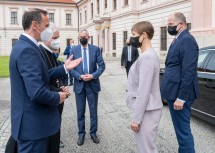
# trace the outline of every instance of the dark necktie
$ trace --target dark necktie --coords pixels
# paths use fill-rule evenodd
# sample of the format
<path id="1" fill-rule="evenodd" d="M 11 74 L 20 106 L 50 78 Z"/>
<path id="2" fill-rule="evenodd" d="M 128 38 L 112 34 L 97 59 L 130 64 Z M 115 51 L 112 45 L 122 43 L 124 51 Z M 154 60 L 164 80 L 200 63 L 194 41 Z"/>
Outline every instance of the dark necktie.
<path id="1" fill-rule="evenodd" d="M 84 73 L 87 74 L 88 74 L 88 70 L 87 57 L 86 48 L 82 48 L 84 49 Z"/>

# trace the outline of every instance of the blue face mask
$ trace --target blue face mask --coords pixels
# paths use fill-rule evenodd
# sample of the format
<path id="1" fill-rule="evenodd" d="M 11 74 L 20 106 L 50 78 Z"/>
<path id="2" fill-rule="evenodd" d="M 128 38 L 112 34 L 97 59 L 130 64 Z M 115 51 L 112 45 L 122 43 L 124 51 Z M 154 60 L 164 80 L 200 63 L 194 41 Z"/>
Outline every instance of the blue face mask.
<path id="1" fill-rule="evenodd" d="M 56 59 L 58 59 L 59 55 L 57 52 L 55 55 Z"/>

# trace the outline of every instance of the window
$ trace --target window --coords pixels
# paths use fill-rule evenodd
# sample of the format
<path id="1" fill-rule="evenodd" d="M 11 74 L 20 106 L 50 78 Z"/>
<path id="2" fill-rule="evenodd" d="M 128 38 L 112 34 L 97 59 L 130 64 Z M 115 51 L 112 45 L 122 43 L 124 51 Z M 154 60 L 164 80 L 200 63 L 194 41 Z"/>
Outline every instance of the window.
<path id="1" fill-rule="evenodd" d="M 147 2 L 149 0 L 142 0 L 143 3 Z"/>
<path id="2" fill-rule="evenodd" d="M 48 14 L 49 16 L 49 21 L 54 23 L 54 13 L 50 13 Z"/>
<path id="3" fill-rule="evenodd" d="M 117 0 L 113 0 L 113 9 L 114 11 L 117 7 Z"/>
<path id="4" fill-rule="evenodd" d="M 199 52 L 198 63 L 198 68 L 200 68 L 202 66 L 203 62 L 208 54 L 210 52 L 208 51 L 201 51 Z"/>
<path id="5" fill-rule="evenodd" d="M 125 6 L 128 5 L 128 0 L 124 0 L 124 4 Z"/>
<path id="6" fill-rule="evenodd" d="M 93 7 L 93 3 L 91 3 L 91 18 L 95 17 L 94 16 L 94 14 L 93 9 L 94 11 Z"/>
<path id="7" fill-rule="evenodd" d="M 85 23 L 87 23 L 87 10 L 85 8 Z"/>
<path id="8" fill-rule="evenodd" d="M 160 40 L 161 41 L 160 44 L 160 50 L 162 51 L 166 51 L 167 49 L 167 27 L 161 27 L 161 31 Z"/>
<path id="9" fill-rule="evenodd" d="M 187 23 L 187 27 L 188 31 L 191 30 L 191 23 Z"/>
<path id="10" fill-rule="evenodd" d="M 212 57 L 210 59 L 206 68 L 206 72 L 215 72 L 215 53 L 213 53 Z"/>
<path id="11" fill-rule="evenodd" d="M 71 14 L 66 14 L 66 25 L 71 25 Z"/>
<path id="12" fill-rule="evenodd" d="M 18 39 L 12 39 L 12 47 L 13 47 Z"/>
<path id="13" fill-rule="evenodd" d="M 97 14 L 100 14 L 100 9 L 99 4 L 100 6 L 99 0 L 97 0 Z"/>
<path id="14" fill-rule="evenodd" d="M 126 46 L 127 35 L 127 31 L 124 31 L 123 34 L 123 46 Z"/>
<path id="15" fill-rule="evenodd" d="M 113 46 L 113 50 L 116 50 L 116 33 L 112 33 Z"/>
<path id="16" fill-rule="evenodd" d="M 80 26 L 82 23 L 82 13 L 80 13 Z"/>
<path id="17" fill-rule="evenodd" d="M 107 9 L 107 0 L 105 0 L 105 9 Z"/>
<path id="18" fill-rule="evenodd" d="M 13 12 L 15 11 L 11 12 L 11 24 L 17 24 L 17 12 Z"/>
<path id="19" fill-rule="evenodd" d="M 93 36 L 91 36 L 91 44 L 93 44 Z"/>

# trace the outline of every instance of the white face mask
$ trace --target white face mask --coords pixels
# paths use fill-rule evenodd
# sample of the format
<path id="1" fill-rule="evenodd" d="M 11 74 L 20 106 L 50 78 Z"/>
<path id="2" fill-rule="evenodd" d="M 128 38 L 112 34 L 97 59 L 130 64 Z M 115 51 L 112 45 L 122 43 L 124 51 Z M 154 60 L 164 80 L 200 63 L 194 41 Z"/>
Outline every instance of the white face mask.
<path id="1" fill-rule="evenodd" d="M 37 31 L 40 33 L 40 37 L 42 42 L 46 42 L 49 41 L 53 34 L 53 31 L 48 27 L 43 31 L 41 32 Z M 43 27 L 43 26 L 42 25 L 42 27 Z"/>
<path id="2" fill-rule="evenodd" d="M 55 50 L 59 49 L 60 47 L 60 40 L 58 39 L 54 39 L 56 40 L 52 40 L 51 43 L 51 48 Z"/>

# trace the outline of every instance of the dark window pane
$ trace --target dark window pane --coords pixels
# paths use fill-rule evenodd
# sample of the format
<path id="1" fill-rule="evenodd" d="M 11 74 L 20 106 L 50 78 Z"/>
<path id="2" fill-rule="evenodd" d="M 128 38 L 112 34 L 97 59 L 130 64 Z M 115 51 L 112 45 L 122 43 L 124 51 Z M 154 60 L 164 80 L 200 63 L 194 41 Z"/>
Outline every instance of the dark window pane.
<path id="1" fill-rule="evenodd" d="M 116 9 L 117 7 L 117 0 L 113 0 L 113 9 Z"/>
<path id="2" fill-rule="evenodd" d="M 190 30 L 191 30 L 191 23 L 187 23 L 187 29 Z"/>
<path id="3" fill-rule="evenodd" d="M 127 35 L 127 31 L 124 31 L 123 34 L 123 46 L 126 46 Z"/>
<path id="4" fill-rule="evenodd" d="M 116 50 L 116 33 L 112 33 L 113 46 L 113 50 Z"/>
<path id="5" fill-rule="evenodd" d="M 105 0 L 105 10 L 107 7 L 107 0 Z"/>
<path id="6" fill-rule="evenodd" d="M 100 5 L 99 7 L 100 3 L 99 0 L 97 0 L 97 14 L 100 14 Z"/>
<path id="7" fill-rule="evenodd" d="M 91 44 L 93 44 L 93 36 L 91 36 Z"/>
<path id="8" fill-rule="evenodd" d="M 160 50 L 162 51 L 166 51 L 167 49 L 167 27 L 161 27 L 160 32 L 161 32 L 160 37 L 160 42 L 161 40 L 160 45 Z"/>
<path id="9" fill-rule="evenodd" d="M 125 5 L 128 5 L 128 0 L 125 0 Z"/>
<path id="10" fill-rule="evenodd" d="M 54 13 L 49 13 L 49 21 L 54 23 Z"/>
<path id="11" fill-rule="evenodd" d="M 11 24 L 17 24 L 17 12 L 11 12 Z"/>
<path id="12" fill-rule="evenodd" d="M 93 7 L 93 3 L 91 3 L 91 18 L 93 18 L 94 14 L 93 9 L 94 11 Z"/>
<path id="13" fill-rule="evenodd" d="M 13 47 L 18 39 L 12 39 L 12 47 Z"/>
<path id="14" fill-rule="evenodd" d="M 71 25 L 71 14 L 66 14 L 66 25 Z"/>

